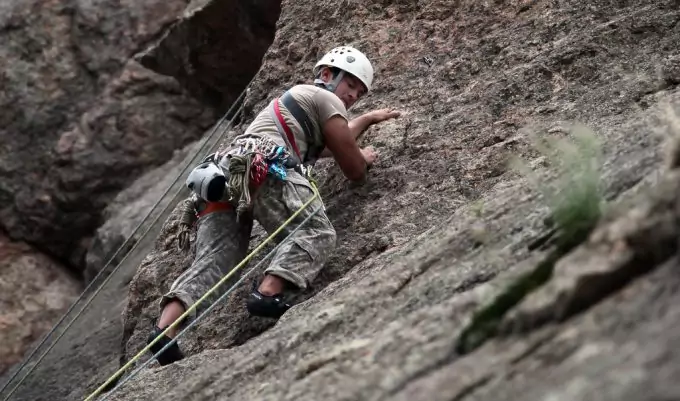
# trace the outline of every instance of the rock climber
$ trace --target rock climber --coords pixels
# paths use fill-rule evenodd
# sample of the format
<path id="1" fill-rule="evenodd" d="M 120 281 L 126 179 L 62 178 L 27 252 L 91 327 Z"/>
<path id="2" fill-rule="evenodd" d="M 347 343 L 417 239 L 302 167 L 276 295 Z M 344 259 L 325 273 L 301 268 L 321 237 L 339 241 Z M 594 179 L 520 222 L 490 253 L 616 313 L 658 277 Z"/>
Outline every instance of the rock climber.
<path id="1" fill-rule="evenodd" d="M 161 315 L 147 340 L 149 344 L 246 256 L 254 218 L 269 233 L 273 232 L 308 200 L 314 195 L 307 168 L 319 158 L 333 157 L 344 175 L 351 181 L 362 181 L 378 155 L 372 147 L 359 148 L 356 140 L 369 126 L 400 116 L 400 112 L 390 109 L 375 110 L 350 120 L 346 111 L 371 90 L 374 73 L 373 65 L 361 51 L 349 46 L 340 46 L 331 50 L 320 59 L 313 69 L 314 84 L 295 85 L 261 111 L 243 134 L 234 138 L 226 148 L 209 157 L 189 175 L 186 183 L 196 194 L 185 202 L 196 219 L 196 254 L 191 267 L 178 277 L 160 301 Z M 306 289 L 319 272 L 336 243 L 336 233 L 324 210 L 322 200 L 318 198 L 297 217 L 297 224 L 318 208 L 322 208 L 287 241 L 281 245 L 269 264 L 259 285 L 255 284 L 246 303 L 250 315 L 278 318 L 291 307 L 285 294 Z M 162 366 L 184 358 L 176 342 L 157 358 Z M 187 322 L 182 322 L 149 348 L 154 354 L 162 349 Z M 295 221 L 283 230 L 281 237 L 287 236 L 295 226 Z M 196 310 L 185 319 L 196 318 Z M 240 277 L 236 273 L 231 280 L 235 282 Z"/>

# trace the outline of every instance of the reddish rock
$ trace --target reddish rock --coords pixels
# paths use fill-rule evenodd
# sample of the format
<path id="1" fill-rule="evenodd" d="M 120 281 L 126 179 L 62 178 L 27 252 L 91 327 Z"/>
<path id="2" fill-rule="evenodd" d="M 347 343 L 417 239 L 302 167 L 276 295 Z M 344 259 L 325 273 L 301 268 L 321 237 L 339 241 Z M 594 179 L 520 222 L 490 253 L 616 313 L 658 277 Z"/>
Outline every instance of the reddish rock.
<path id="1" fill-rule="evenodd" d="M 67 272 L 63 266 L 25 243 L 11 241 L 0 233 L 0 338 L 0 375 L 4 374 L 12 365 L 21 361 L 27 351 L 51 329 L 76 299 L 82 289 L 80 282 Z"/>

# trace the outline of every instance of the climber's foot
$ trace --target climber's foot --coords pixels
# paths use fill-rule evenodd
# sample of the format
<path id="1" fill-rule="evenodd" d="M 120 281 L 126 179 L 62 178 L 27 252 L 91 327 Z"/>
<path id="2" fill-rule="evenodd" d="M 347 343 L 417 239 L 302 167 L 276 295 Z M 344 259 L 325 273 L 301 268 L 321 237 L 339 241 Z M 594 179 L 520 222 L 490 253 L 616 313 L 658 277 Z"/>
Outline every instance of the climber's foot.
<path id="1" fill-rule="evenodd" d="M 157 356 L 157 361 L 163 366 L 176 362 L 184 358 L 183 354 L 179 348 L 177 342 L 175 342 L 163 352 Z M 166 335 L 163 335 L 162 338 L 149 348 L 153 355 L 161 350 L 165 345 L 169 343 L 172 339 Z M 157 336 L 163 332 L 163 329 L 155 326 L 153 331 L 152 331 L 147 339 L 147 344 L 151 343 Z"/>
<path id="2" fill-rule="evenodd" d="M 248 298 L 246 305 L 249 313 L 254 316 L 277 318 L 281 317 L 291 306 L 290 304 L 284 301 L 282 294 L 266 295 L 262 294 L 258 289 L 254 288 L 253 289 Z"/>

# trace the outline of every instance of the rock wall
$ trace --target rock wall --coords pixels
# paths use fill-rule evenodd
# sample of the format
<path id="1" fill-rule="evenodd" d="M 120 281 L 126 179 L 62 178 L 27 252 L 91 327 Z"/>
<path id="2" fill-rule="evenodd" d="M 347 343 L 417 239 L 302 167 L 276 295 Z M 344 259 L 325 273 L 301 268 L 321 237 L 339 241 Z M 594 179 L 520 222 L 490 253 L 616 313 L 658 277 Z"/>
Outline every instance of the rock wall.
<path id="1" fill-rule="evenodd" d="M 261 57 L 272 39 L 278 4 L 257 2 L 228 13 L 209 13 L 205 23 L 220 23 L 209 19 L 223 14 L 232 17 L 221 22 L 231 24 L 231 40 L 240 45 L 227 51 L 213 52 L 209 59 L 218 61 L 213 67 L 221 78 L 211 82 L 220 89 L 220 100 L 204 104 L 186 94 L 177 81 L 146 69 L 131 58 L 159 37 L 188 4 L 182 0 L 170 2 L 71 1 L 73 0 L 12 2 L 4 6 L 7 10 L 0 21 L 1 58 L 8 63 L 2 78 L 4 90 L 0 102 L 4 110 L 0 134 L 3 141 L 0 189 L 0 223 L 13 238 L 24 240 L 78 268 L 84 268 L 84 256 L 94 229 L 102 223 L 101 212 L 116 194 L 142 173 L 167 161 L 176 150 L 199 138 L 216 119 L 213 107 L 233 101 L 260 66 Z M 210 44 L 215 38 L 221 50 L 226 37 L 211 38 L 208 30 L 189 32 L 191 42 Z M 153 64 L 156 54 L 148 54 L 139 58 L 143 64 Z M 187 53 L 189 62 L 204 62 Z"/>
<path id="2" fill-rule="evenodd" d="M 214 102 L 174 79 L 144 67 L 141 63 L 152 63 L 154 55 L 136 56 L 158 40 L 185 10 L 188 2 L 183 0 L 140 2 L 121 0 L 8 0 L 0 4 L 0 105 L 3 111 L 0 117 L 0 230 L 41 262 L 32 267 L 37 277 L 54 274 L 53 264 L 68 269 L 87 283 L 95 276 L 154 203 L 178 170 L 177 163 L 223 112 L 220 103 L 233 101 L 259 68 L 262 55 L 273 38 L 274 24 L 278 15 L 278 4 L 257 2 L 241 7 L 229 22 L 242 22 L 233 26 L 231 33 L 237 37 L 241 47 L 213 54 L 213 59 L 227 62 L 219 66 L 219 73 L 225 78 L 219 95 L 223 102 Z M 0 333 L 11 350 L 3 360 L 2 371 L 20 359 L 28 344 L 43 334 L 68 306 L 79 285 L 70 282 L 64 287 L 63 302 L 41 314 L 32 313 L 32 303 L 14 302 L 6 305 L 6 316 L 22 316 L 23 330 L 14 319 Z M 4 269 L 0 278 L 7 285 L 7 299 L 30 299 L 42 291 L 50 291 L 50 284 L 41 279 L 35 281 L 45 289 L 34 288 L 26 294 L 12 282 L 25 278 L 15 272 L 15 256 L 0 254 L 0 262 L 13 268 Z M 156 168 L 153 179 L 141 182 L 132 198 L 120 193 L 137 179 Z M 190 40 L 210 44 L 209 31 L 197 33 Z M 174 159 L 170 166 L 163 164 Z"/>
<path id="3" fill-rule="evenodd" d="M 184 18 L 179 20 L 169 27 L 157 45 L 150 47 L 135 57 L 146 67 L 161 74 L 174 77 L 187 89 L 197 97 L 221 110 L 226 110 L 232 103 L 261 66 L 262 56 L 273 40 L 277 21 L 280 13 L 281 0 L 255 0 L 246 2 L 232 1 L 207 2 L 203 0 L 193 0 L 184 12 Z"/>
<path id="4" fill-rule="evenodd" d="M 338 234 L 338 247 L 306 298 L 277 321 L 247 317 L 243 303 L 250 279 L 198 327 L 179 341 L 189 358 L 163 369 L 154 365 L 108 398 L 113 400 L 170 399 L 346 400 L 555 399 L 633 400 L 677 398 L 677 307 L 678 172 L 676 163 L 662 164 L 665 141 L 678 135 L 680 104 L 677 45 L 680 35 L 680 12 L 675 1 L 495 1 L 365 1 L 327 2 L 283 1 L 276 35 L 246 99 L 246 123 L 267 101 L 291 84 L 309 80 L 312 66 L 325 50 L 342 43 L 353 44 L 370 55 L 377 68 L 376 89 L 352 111 L 356 114 L 376 107 L 395 107 L 405 112 L 403 117 L 367 131 L 360 143 L 375 145 L 381 156 L 365 186 L 350 186 L 331 161 L 320 164 L 322 195 Z M 157 298 L 188 265 L 192 256 L 176 251 L 176 210 L 125 290 L 118 284 L 107 291 L 107 309 L 94 309 L 50 360 L 53 368 L 40 370 L 15 399 L 82 399 L 141 348 L 157 313 Z M 573 140 L 572 123 L 584 123 L 602 143 L 601 188 L 609 208 L 597 227 L 577 248 L 554 264 L 540 287 L 510 303 L 507 293 L 525 274 L 536 273 L 550 252 L 554 229 L 547 200 L 527 180 L 508 167 L 510 155 L 521 156 L 540 177 L 554 177 L 554 164 L 535 150 L 531 136 Z M 201 43 L 171 44 L 200 26 L 201 15 L 225 2 L 192 2 L 184 16 L 149 54 L 168 52 L 148 67 L 169 72 L 200 97 L 220 90 L 210 57 L 203 59 Z M 491 315 L 486 323 L 499 325 L 478 348 L 465 349 L 461 341 L 486 307 L 499 304 L 508 311 Z M 64 386 L 62 378 L 86 374 L 82 386 Z M 220 24 L 210 27 L 216 38 L 232 28 Z M 669 120 L 660 117 L 668 102 L 676 116 Z M 187 54 L 195 54 L 190 68 L 179 62 Z M 111 333 L 120 323 L 115 303 L 122 309 L 122 331 Z M 88 360 L 91 355 L 101 355 L 95 367 Z M 263 238 L 256 230 L 253 244 Z"/>
<path id="5" fill-rule="evenodd" d="M 377 68 L 376 90 L 353 111 L 357 114 L 375 107 L 395 107 L 406 112 L 403 118 L 369 130 L 361 143 L 376 145 L 381 155 L 366 186 L 350 187 L 332 163 L 322 164 L 323 196 L 339 235 L 339 247 L 315 283 L 312 299 L 298 306 L 277 323 L 248 317 L 242 302 L 250 284 L 246 284 L 179 343 L 193 358 L 155 372 L 153 382 L 140 377 L 112 398 L 120 400 L 163 392 L 167 397 L 203 399 L 217 393 L 240 399 L 424 399 L 461 397 L 513 369 L 510 362 L 494 367 L 493 361 L 518 361 L 540 343 L 515 337 L 492 344 L 508 344 L 509 352 L 471 354 L 466 363 L 456 350 L 458 340 L 475 313 L 523 273 L 531 272 L 547 253 L 534 247 L 549 237 L 548 208 L 544 200 L 508 169 L 508 156 L 521 155 L 537 170 L 551 165 L 533 149 L 530 134 L 555 138 L 570 137 L 572 123 L 585 123 L 604 144 L 601 171 L 604 196 L 612 201 L 652 179 L 661 164 L 659 127 L 670 123 L 657 120 L 658 102 L 676 93 L 678 52 L 672 43 L 678 36 L 679 13 L 673 2 L 543 2 L 508 2 L 496 3 L 425 1 L 408 3 L 375 1 L 369 3 L 315 4 L 284 2 L 277 35 L 252 86 L 245 107 L 253 114 L 287 86 L 310 78 L 311 66 L 327 49 L 341 43 L 353 44 L 372 56 Z M 634 241 L 605 234 L 623 226 L 633 238 L 648 236 L 647 225 L 675 216 L 659 215 L 654 207 L 642 207 L 603 228 L 591 243 L 556 267 L 570 282 L 558 274 L 542 294 L 550 300 L 537 312 L 524 313 L 527 322 L 564 319 L 594 305 L 641 274 L 664 264 L 674 248 L 648 261 L 647 270 L 631 268 L 651 245 L 648 241 L 629 252 L 616 248 L 617 241 Z M 167 221 L 163 236 L 133 279 L 125 318 L 123 362 L 143 347 L 148 328 L 157 317 L 157 298 L 190 263 L 190 258 L 174 252 L 176 216 Z M 605 326 L 587 327 L 580 319 L 546 330 L 551 335 L 562 330 L 606 331 Z M 627 259 L 600 268 L 600 257 L 620 250 Z M 515 382 L 508 380 L 483 389 L 494 395 Z M 666 203 L 678 196 L 674 190 L 657 189 Z M 559 314 L 565 296 L 579 306 Z M 660 230 L 658 240 L 665 245 L 675 231 Z M 549 387 L 531 387 L 537 398 L 548 393 Z M 610 302 L 596 307 L 593 313 L 618 307 Z M 564 380 L 579 380 L 579 374 L 562 373 Z M 605 376 L 592 379 L 592 386 L 604 385 Z M 460 373 L 474 368 L 481 373 L 468 377 Z M 648 350 L 641 348 L 631 355 L 644 355 Z"/>
<path id="6" fill-rule="evenodd" d="M 6 64 L 1 77 L 3 90 L 0 96 L 0 105 L 4 110 L 0 127 L 1 157 L 0 173 L 0 224 L 12 238 L 28 242 L 76 269 L 82 269 L 89 238 L 100 223 L 100 213 L 113 196 L 139 174 L 167 160 L 174 150 L 198 138 L 214 119 L 212 111 L 185 94 L 174 80 L 155 74 L 129 59 L 141 47 L 151 42 L 164 26 L 175 18 L 186 6 L 185 1 L 157 2 L 84 1 L 66 0 L 53 1 L 33 0 L 5 2 L 0 24 L 0 57 Z"/>

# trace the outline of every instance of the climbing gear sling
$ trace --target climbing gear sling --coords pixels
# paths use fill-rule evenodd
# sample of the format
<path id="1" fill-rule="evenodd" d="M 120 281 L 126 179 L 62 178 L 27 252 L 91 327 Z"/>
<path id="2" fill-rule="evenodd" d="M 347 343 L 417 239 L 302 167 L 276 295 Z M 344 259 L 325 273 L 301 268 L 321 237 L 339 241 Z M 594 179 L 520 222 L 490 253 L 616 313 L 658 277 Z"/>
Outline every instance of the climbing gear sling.
<path id="1" fill-rule="evenodd" d="M 311 121 L 308 116 L 293 96 L 290 91 L 286 91 L 281 97 L 273 100 L 269 109 L 271 115 L 277 126 L 278 130 L 289 149 L 292 149 L 297 157 L 297 165 L 293 167 L 300 167 L 304 176 L 311 172 L 311 167 L 316 161 L 319 155 L 323 150 L 325 145 L 317 141 L 313 134 L 313 126 Z M 309 145 L 303 160 L 291 129 L 286 122 L 280 110 L 279 99 L 285 108 L 289 110 L 292 115 L 302 128 Z"/>

